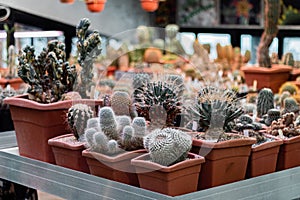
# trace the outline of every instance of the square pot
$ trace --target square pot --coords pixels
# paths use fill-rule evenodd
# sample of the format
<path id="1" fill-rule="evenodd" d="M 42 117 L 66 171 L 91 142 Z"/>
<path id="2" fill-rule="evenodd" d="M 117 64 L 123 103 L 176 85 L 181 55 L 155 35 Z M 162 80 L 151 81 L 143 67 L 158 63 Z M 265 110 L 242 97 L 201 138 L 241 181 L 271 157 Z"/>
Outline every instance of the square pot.
<path id="1" fill-rule="evenodd" d="M 87 173 L 89 173 L 89 169 L 85 159 L 82 155 L 82 151 L 86 149 L 84 143 L 82 142 L 77 141 L 77 140 L 73 134 L 67 134 L 65 135 L 58 136 L 50 139 L 49 138 L 48 143 L 51 147 L 54 154 L 55 159 L 55 163 L 60 166 L 68 168 Z"/>
<path id="2" fill-rule="evenodd" d="M 146 189 L 168 195 L 175 196 L 189 193 L 197 191 L 198 180 L 199 178 L 199 173 L 201 170 L 201 165 L 205 162 L 204 158 L 193 153 L 189 153 L 189 159 L 175 164 L 170 166 L 163 166 L 159 164 L 150 161 L 150 156 L 148 152 L 147 154 L 140 156 L 136 158 L 132 159 L 131 163 L 135 166 L 136 172 L 138 176 L 140 187 Z"/>
<path id="3" fill-rule="evenodd" d="M 130 151 L 118 154 L 114 156 L 110 156 L 100 153 L 90 151 L 87 149 L 82 152 L 82 154 L 86 159 L 91 174 L 97 176 L 115 181 L 127 184 L 134 186 L 139 187 L 139 183 L 135 169 L 131 164 L 131 159 L 146 153 L 146 150 L 142 149 L 140 150 Z"/>

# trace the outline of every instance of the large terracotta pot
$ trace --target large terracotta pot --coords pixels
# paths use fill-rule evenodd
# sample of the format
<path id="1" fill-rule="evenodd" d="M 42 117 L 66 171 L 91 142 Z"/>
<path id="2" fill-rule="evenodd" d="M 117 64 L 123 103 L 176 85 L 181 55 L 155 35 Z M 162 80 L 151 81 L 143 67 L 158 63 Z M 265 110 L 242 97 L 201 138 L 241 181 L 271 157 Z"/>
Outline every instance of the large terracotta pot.
<path id="1" fill-rule="evenodd" d="M 20 155 L 39 160 L 51 163 L 55 163 L 55 159 L 51 148 L 48 144 L 48 140 L 55 137 L 60 135 L 67 134 L 68 132 L 67 124 L 65 120 L 65 116 L 68 110 L 73 104 L 78 103 L 84 103 L 92 106 L 99 105 L 103 102 L 99 101 L 92 100 L 82 100 L 74 101 L 70 100 L 57 102 L 48 104 L 42 104 L 28 99 L 28 95 L 22 95 L 18 96 L 12 97 L 4 99 L 4 103 L 9 104 L 16 135 Z"/>
<path id="2" fill-rule="evenodd" d="M 205 157 L 205 162 L 202 167 L 199 180 L 198 189 L 200 190 L 238 181 L 245 179 L 246 171 L 249 157 L 251 152 L 251 148 L 252 144 L 256 143 L 256 138 L 241 138 L 239 139 L 235 139 L 214 143 L 203 140 L 197 139 L 193 139 L 193 144 L 191 152 L 199 155 Z"/>
<path id="3" fill-rule="evenodd" d="M 54 154 L 55 160 L 55 162 L 57 165 L 83 172 L 88 173 L 89 173 L 89 169 L 85 159 L 82 155 L 82 151 L 85 150 L 85 143 L 83 142 L 79 142 L 75 137 L 73 134 L 67 134 L 65 135 L 58 136 L 50 139 L 49 138 L 48 143 L 51 147 Z"/>
<path id="4" fill-rule="evenodd" d="M 205 162 L 204 158 L 195 154 L 189 153 L 189 159 L 175 164 L 170 166 L 163 166 L 159 164 L 150 161 L 150 157 L 148 153 L 147 154 L 140 156 L 136 158 L 132 159 L 131 163 L 135 166 L 136 171 L 138 175 L 140 186 L 142 188 L 161 193 L 172 196 L 175 196 L 189 193 L 197 191 L 198 180 L 201 169 L 201 165 Z"/>
<path id="5" fill-rule="evenodd" d="M 295 136 L 295 137 L 284 139 L 283 140 L 283 144 L 281 145 L 278 157 L 277 165 L 276 170 L 278 171 L 291 168 L 300 166 L 300 136 Z"/>
<path id="6" fill-rule="evenodd" d="M 73 4 L 75 0 L 60 0 L 61 3 Z"/>
<path id="7" fill-rule="evenodd" d="M 246 176 L 248 178 L 250 178 L 275 172 L 276 171 L 276 167 L 278 155 L 280 147 L 283 142 L 281 139 L 276 138 L 272 137 L 274 140 L 267 142 L 261 143 L 263 144 L 253 146 L 251 150 L 251 153 L 249 158 Z"/>
<path id="8" fill-rule="evenodd" d="M 106 0 L 85 0 L 87 8 L 90 12 L 100 12 L 104 10 L 105 6 Z"/>
<path id="9" fill-rule="evenodd" d="M 245 77 L 246 83 L 248 86 L 252 86 L 255 79 L 257 82 L 257 90 L 261 89 L 265 87 L 270 88 L 275 93 L 277 93 L 281 85 L 288 80 L 290 76 L 290 72 L 292 71 L 292 67 L 285 65 L 274 64 L 273 63 L 272 68 L 266 68 L 254 66 L 243 66 L 240 71 L 243 71 Z"/>
<path id="10" fill-rule="evenodd" d="M 109 156 L 104 154 L 90 151 L 87 149 L 82 152 L 82 154 L 86 159 L 91 174 L 97 176 L 108 179 L 127 184 L 138 187 L 139 183 L 135 169 L 131 164 L 131 159 L 132 159 L 146 153 L 146 150 L 142 149 L 140 150 L 130 151 L 113 156 Z"/>

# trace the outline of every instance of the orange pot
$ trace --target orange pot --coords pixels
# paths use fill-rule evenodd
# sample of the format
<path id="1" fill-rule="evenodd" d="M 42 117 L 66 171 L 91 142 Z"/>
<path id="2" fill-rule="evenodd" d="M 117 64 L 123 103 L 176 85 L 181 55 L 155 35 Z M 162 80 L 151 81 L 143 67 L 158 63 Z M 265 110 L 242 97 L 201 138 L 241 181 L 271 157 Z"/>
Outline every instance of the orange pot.
<path id="1" fill-rule="evenodd" d="M 72 4 L 74 3 L 74 0 L 60 0 L 61 3 Z"/>
<path id="2" fill-rule="evenodd" d="M 158 9 L 159 5 L 159 0 L 140 0 L 141 4 L 141 6 L 145 11 L 149 12 L 153 12 Z"/>
<path id="3" fill-rule="evenodd" d="M 100 12 L 104 10 L 105 6 L 106 0 L 86 0 L 87 9 L 91 12 Z"/>

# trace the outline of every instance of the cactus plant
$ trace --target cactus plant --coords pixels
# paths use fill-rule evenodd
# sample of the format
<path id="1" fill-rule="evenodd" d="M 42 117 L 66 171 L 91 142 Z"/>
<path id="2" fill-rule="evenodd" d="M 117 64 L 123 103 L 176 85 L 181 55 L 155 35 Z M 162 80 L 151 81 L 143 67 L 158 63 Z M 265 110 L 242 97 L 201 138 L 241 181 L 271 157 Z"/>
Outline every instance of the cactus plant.
<path id="1" fill-rule="evenodd" d="M 150 112 L 151 107 L 155 107 L 157 106 L 163 108 L 167 114 L 166 119 L 164 123 L 166 126 L 170 126 L 174 125 L 175 118 L 181 111 L 181 103 L 178 96 L 178 89 L 176 85 L 172 85 L 165 82 L 158 81 L 156 82 L 152 82 L 148 83 L 145 87 L 139 88 L 140 92 L 136 93 L 134 97 L 136 102 L 135 104 L 138 115 L 145 118 L 146 120 L 151 121 L 150 116 Z"/>
<path id="2" fill-rule="evenodd" d="M 274 96 L 272 90 L 268 88 L 262 88 L 258 95 L 257 102 L 257 113 L 258 117 L 262 117 L 263 115 L 267 114 L 268 110 L 274 108 Z"/>
<path id="3" fill-rule="evenodd" d="M 111 97 L 111 107 L 116 115 L 125 115 L 130 116 L 131 111 L 131 103 L 132 105 L 131 99 L 128 93 L 127 92 L 119 91 L 115 91 Z"/>
<path id="4" fill-rule="evenodd" d="M 89 105 L 78 103 L 80 104 L 76 104 L 69 108 L 68 112 L 67 113 L 67 121 L 69 126 L 72 131 L 72 132 L 77 140 L 82 139 L 80 138 L 84 135 L 84 131 L 87 125 L 87 121 L 94 116 L 94 113 L 90 106 L 87 106 Z"/>
<path id="5" fill-rule="evenodd" d="M 299 89 L 298 88 L 296 85 L 290 82 L 285 82 L 287 83 L 282 84 L 280 88 L 279 89 L 279 94 L 281 94 L 285 91 L 289 92 L 292 96 L 293 95 L 298 94 Z"/>
<path id="6" fill-rule="evenodd" d="M 269 126 L 273 123 L 271 122 L 278 120 L 281 116 L 280 110 L 273 108 L 275 109 L 272 109 L 268 110 L 267 115 L 267 117 L 264 121 L 267 126 Z"/>
<path id="7" fill-rule="evenodd" d="M 84 133 L 85 140 L 86 142 L 86 146 L 92 149 L 94 148 L 94 144 L 95 144 L 94 140 L 94 136 L 97 132 L 98 131 L 94 128 L 87 128 Z"/>
<path id="8" fill-rule="evenodd" d="M 101 39 L 100 35 L 98 31 L 94 31 L 90 34 L 87 36 L 88 29 L 90 25 L 90 20 L 86 18 L 82 18 L 76 28 L 76 35 L 78 38 L 77 46 L 78 52 L 78 62 L 81 67 L 80 76 L 80 77 L 75 89 L 78 91 L 83 98 L 87 98 L 93 84 L 92 80 L 94 75 L 93 72 L 93 62 L 95 58 L 100 55 L 102 50 L 101 47 Z"/>
<path id="9" fill-rule="evenodd" d="M 286 98 L 285 98 L 283 106 L 283 110 L 282 112 L 283 114 L 293 112 L 293 113 L 297 113 L 299 110 L 299 106 L 296 100 L 292 97 L 288 97 Z"/>
<path id="10" fill-rule="evenodd" d="M 129 116 L 123 115 L 122 116 L 118 116 L 116 117 L 117 125 L 118 134 L 121 134 L 123 130 L 124 127 L 131 124 L 131 118 Z"/>
<path id="11" fill-rule="evenodd" d="M 106 136 L 110 139 L 118 140 L 118 135 L 117 124 L 114 112 L 111 107 L 102 107 L 99 112 L 99 121 L 101 130 L 103 131 Z"/>
<path id="12" fill-rule="evenodd" d="M 128 125 L 124 127 L 122 133 L 121 143 L 124 150 L 131 150 L 132 144 L 133 139 L 135 132 L 132 126 Z"/>
<path id="13" fill-rule="evenodd" d="M 155 130 L 148 135 L 144 139 L 144 146 L 147 151 L 149 151 L 150 157 L 152 161 L 165 166 L 169 166 L 175 163 L 185 160 L 189 151 L 190 151 L 192 144 L 192 137 L 182 131 L 170 128 L 166 128 L 161 130 L 159 129 Z"/>
<path id="14" fill-rule="evenodd" d="M 66 62 L 65 45 L 57 40 L 53 40 L 48 43 L 47 49 L 45 47 L 37 58 L 36 57 L 34 51 L 35 51 L 34 47 L 26 46 L 18 57 L 19 62 L 18 69 L 18 75 L 23 81 L 29 85 L 28 94 L 29 92 L 29 98 L 38 102 L 45 103 L 50 103 L 55 102 L 60 100 L 63 94 L 73 90 L 73 85 L 76 79 L 77 75 L 74 65 L 70 66 L 68 62 Z"/>
<path id="15" fill-rule="evenodd" d="M 261 37 L 259 45 L 257 49 L 257 55 L 258 63 L 260 67 L 271 68 L 271 62 L 269 54 L 269 48 L 272 42 L 274 37 L 276 37 L 276 36 L 278 32 L 278 21 L 280 13 L 280 0 L 264 0 L 264 6 L 265 10 L 264 15 L 264 31 Z"/>
<path id="16" fill-rule="evenodd" d="M 98 117 L 94 117 L 89 119 L 88 118 L 86 128 L 89 128 L 87 129 L 92 128 L 93 128 L 97 130 L 100 130 L 99 119 Z"/>
<path id="17" fill-rule="evenodd" d="M 295 63 L 294 61 L 293 54 L 290 52 L 286 53 L 282 58 L 282 62 L 284 65 L 288 65 L 294 67 Z"/>

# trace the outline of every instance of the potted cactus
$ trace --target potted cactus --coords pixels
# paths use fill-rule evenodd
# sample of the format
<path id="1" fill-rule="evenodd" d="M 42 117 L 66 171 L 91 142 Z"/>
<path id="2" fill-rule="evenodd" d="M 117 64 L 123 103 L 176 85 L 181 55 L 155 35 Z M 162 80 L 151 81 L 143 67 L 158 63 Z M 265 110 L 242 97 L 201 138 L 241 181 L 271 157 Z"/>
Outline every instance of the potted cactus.
<path id="1" fill-rule="evenodd" d="M 203 157 L 189 152 L 192 146 L 192 137 L 186 133 L 180 130 L 169 128 L 162 129 L 157 129 L 153 131 L 148 135 L 144 137 L 144 146 L 148 153 L 135 158 L 131 162 L 135 167 L 139 179 L 140 187 L 146 189 L 172 196 L 175 196 L 197 191 L 198 179 L 201 166 L 205 160 Z"/>
<path id="2" fill-rule="evenodd" d="M 145 119 L 141 117 L 135 117 L 132 121 L 129 116 L 124 115 L 120 116 L 116 116 L 111 107 L 102 107 L 99 111 L 99 118 L 92 118 L 93 123 L 90 122 L 85 132 L 85 138 L 88 148 L 81 153 L 86 158 L 91 174 L 105 178 L 128 184 L 135 186 L 140 186 L 134 168 L 130 163 L 131 159 L 145 153 L 143 146 L 143 138 L 147 132 Z"/>
<path id="3" fill-rule="evenodd" d="M 192 129 L 198 131 L 189 133 L 193 136 L 193 146 L 191 152 L 204 156 L 206 161 L 203 165 L 200 175 L 198 189 L 204 189 L 245 179 L 248 160 L 251 150 L 251 146 L 257 141 L 253 138 L 247 137 L 232 133 L 232 129 L 234 124 L 234 120 L 244 113 L 239 103 L 236 95 L 233 91 L 212 86 L 206 86 L 199 91 L 199 99 L 189 108 L 187 108 L 188 113 L 187 115 L 194 125 Z"/>
<path id="4" fill-rule="evenodd" d="M 82 155 L 82 151 L 85 149 L 84 132 L 85 128 L 90 125 L 86 123 L 92 121 L 87 121 L 94 117 L 94 112 L 91 107 L 85 104 L 78 103 L 69 108 L 68 112 L 66 115 L 66 119 L 71 132 L 70 134 L 61 135 L 48 140 L 48 143 L 51 147 L 54 154 L 56 164 L 65 167 L 84 172 L 89 173 L 89 169 L 85 159 Z"/>
<path id="5" fill-rule="evenodd" d="M 264 31 L 261 37 L 260 43 L 257 49 L 257 54 L 258 66 L 245 66 L 240 69 L 245 73 L 245 78 L 247 85 L 251 86 L 256 79 L 257 83 L 257 89 L 262 89 L 260 88 L 266 87 L 271 88 L 274 93 L 277 93 L 280 86 L 289 79 L 290 73 L 292 71 L 292 67 L 282 64 L 272 64 L 269 54 L 269 48 L 272 42 L 274 37 L 276 37 L 278 30 L 278 21 L 280 13 L 280 0 L 264 0 Z"/>
<path id="6" fill-rule="evenodd" d="M 74 65 L 70 65 L 66 60 L 65 47 L 64 43 L 54 40 L 49 42 L 47 48 L 44 48 L 40 55 L 36 57 L 33 47 L 26 46 L 19 56 L 18 75 L 23 81 L 29 85 L 29 88 L 26 95 L 18 96 L 5 99 L 4 102 L 10 105 L 10 109 L 14 123 L 20 155 L 44 161 L 51 163 L 55 162 L 54 156 L 48 142 L 50 138 L 68 133 L 63 117 L 68 110 L 74 103 L 79 102 L 93 106 L 101 104 L 100 100 L 87 99 L 87 95 L 91 81 L 85 80 L 92 76 L 92 61 L 101 51 L 100 45 L 101 39 L 98 32 L 94 32 L 85 38 L 90 22 L 87 18 L 82 19 L 77 27 L 77 31 L 79 52 L 79 60 L 82 68 L 79 77 Z M 74 90 L 79 92 L 71 92 Z"/>

